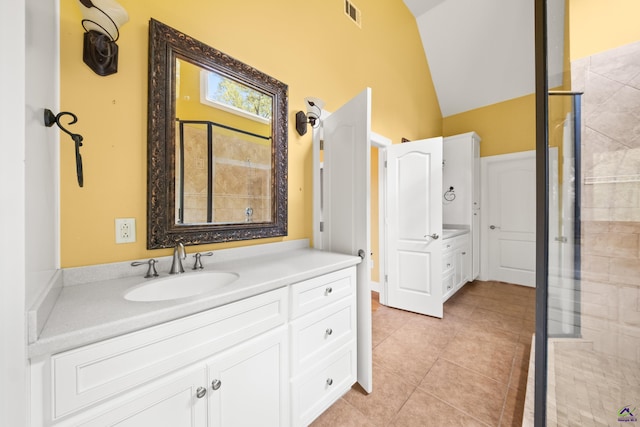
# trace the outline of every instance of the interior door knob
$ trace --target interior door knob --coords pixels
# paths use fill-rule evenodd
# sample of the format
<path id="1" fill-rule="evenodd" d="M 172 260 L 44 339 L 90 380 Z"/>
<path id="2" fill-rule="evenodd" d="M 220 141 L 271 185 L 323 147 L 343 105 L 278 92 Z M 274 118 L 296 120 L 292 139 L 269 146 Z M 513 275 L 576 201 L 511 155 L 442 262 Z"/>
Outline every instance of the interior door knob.
<path id="1" fill-rule="evenodd" d="M 500 229 L 500 227 L 494 225 L 490 225 L 490 226 L 489 228 L 493 230 L 496 229 Z"/>

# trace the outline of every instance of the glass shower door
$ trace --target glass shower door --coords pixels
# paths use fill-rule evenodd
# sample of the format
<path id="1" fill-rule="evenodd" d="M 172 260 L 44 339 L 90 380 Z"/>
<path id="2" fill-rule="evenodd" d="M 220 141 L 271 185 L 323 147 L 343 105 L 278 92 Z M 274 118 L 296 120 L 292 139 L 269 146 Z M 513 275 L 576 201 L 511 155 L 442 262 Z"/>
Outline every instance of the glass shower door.
<path id="1" fill-rule="evenodd" d="M 598 2 L 538 0 L 537 16 L 544 17 L 546 26 L 536 25 L 538 37 L 543 30 L 546 40 L 537 37 L 538 78 L 544 72 L 544 86 L 539 78 L 537 87 L 538 121 L 547 127 L 537 135 L 539 156 L 538 201 L 538 239 L 545 247 L 539 247 L 538 256 L 544 255 L 537 283 L 536 371 L 535 426 L 601 426 L 638 425 L 640 414 L 640 32 L 635 40 L 616 36 L 615 31 L 626 32 L 621 20 L 611 25 L 608 45 L 587 35 L 591 24 L 605 25 L 606 19 Z M 545 67 L 540 66 L 540 48 L 545 44 Z M 614 15 L 621 6 L 609 6 L 609 13 Z"/>

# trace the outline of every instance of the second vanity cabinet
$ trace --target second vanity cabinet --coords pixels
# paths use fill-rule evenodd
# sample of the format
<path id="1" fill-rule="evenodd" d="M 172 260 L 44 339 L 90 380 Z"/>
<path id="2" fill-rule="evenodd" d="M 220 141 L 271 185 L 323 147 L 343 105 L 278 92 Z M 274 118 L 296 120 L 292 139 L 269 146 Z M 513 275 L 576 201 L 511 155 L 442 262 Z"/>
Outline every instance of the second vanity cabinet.
<path id="1" fill-rule="evenodd" d="M 471 249 L 470 234 L 467 232 L 463 234 L 443 240 L 443 302 L 445 301 L 461 288 L 466 283 L 471 280 Z"/>
<path id="2" fill-rule="evenodd" d="M 226 427 L 245 426 L 306 426 L 348 390 L 356 382 L 356 267 L 349 267 L 169 322 L 32 361 L 32 405 L 35 409 L 33 426 L 206 426 Z"/>

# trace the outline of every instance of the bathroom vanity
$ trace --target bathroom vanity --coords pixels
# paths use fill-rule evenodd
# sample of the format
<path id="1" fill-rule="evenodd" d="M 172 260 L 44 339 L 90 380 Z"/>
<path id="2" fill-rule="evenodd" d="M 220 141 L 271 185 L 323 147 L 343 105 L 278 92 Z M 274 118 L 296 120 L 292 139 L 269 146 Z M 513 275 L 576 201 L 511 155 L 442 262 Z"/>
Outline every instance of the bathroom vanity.
<path id="1" fill-rule="evenodd" d="M 442 254 L 443 276 L 443 303 L 447 300 L 465 284 L 471 280 L 471 236 L 468 229 L 445 229 L 443 231 L 443 250 Z"/>
<path id="2" fill-rule="evenodd" d="M 269 248 L 234 249 L 216 252 L 204 269 L 236 273 L 238 278 L 230 284 L 204 294 L 164 301 L 128 301 L 123 297 L 132 289 L 158 279 L 144 279 L 141 271 L 132 269 L 136 275 L 78 284 L 65 283 L 51 308 L 46 322 L 30 345 L 32 426 L 142 426 L 151 425 L 190 426 L 306 426 L 356 383 L 358 334 L 356 322 L 356 266 L 361 258 L 309 249 L 307 241 L 261 245 Z M 158 270 L 165 277 L 169 260 L 160 260 Z M 205 273 L 187 272 L 180 277 L 195 277 Z M 69 282 L 74 282 L 76 272 L 69 272 Z"/>

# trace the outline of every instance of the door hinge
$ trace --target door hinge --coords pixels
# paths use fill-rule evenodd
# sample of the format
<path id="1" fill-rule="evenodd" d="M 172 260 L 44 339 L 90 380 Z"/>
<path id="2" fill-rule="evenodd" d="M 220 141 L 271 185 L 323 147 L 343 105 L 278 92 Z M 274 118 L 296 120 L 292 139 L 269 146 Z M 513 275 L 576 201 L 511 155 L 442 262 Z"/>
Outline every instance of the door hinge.
<path id="1" fill-rule="evenodd" d="M 384 167 L 387 168 L 387 160 L 385 160 L 384 163 Z"/>
<path id="2" fill-rule="evenodd" d="M 324 230 L 324 222 L 320 222 L 320 232 L 323 232 Z"/>
<path id="3" fill-rule="evenodd" d="M 319 144 L 320 148 L 319 148 L 321 151 L 324 150 L 324 141 L 325 140 L 321 139 Z"/>
<path id="4" fill-rule="evenodd" d="M 388 283 L 388 275 L 386 274 L 385 273 L 384 278 L 385 283 Z"/>

